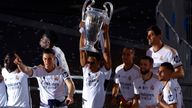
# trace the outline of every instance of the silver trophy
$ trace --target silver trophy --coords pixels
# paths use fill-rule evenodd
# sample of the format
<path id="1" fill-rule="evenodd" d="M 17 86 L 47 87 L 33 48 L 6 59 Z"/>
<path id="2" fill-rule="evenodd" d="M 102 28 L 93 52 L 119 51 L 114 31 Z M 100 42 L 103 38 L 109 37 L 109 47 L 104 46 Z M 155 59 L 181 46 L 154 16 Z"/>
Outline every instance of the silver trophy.
<path id="1" fill-rule="evenodd" d="M 101 30 L 104 22 L 108 21 L 108 23 L 110 22 L 112 15 L 113 11 L 113 7 L 112 3 L 108 2 L 105 2 L 103 5 L 103 6 L 105 10 L 100 9 L 91 7 L 91 6 L 95 4 L 95 1 L 93 0 L 86 0 L 83 6 L 82 11 L 82 22 L 84 22 L 85 39 L 86 40 L 85 45 L 85 47 L 80 49 L 83 50 L 84 50 L 92 52 L 98 52 L 98 51 L 94 46 L 95 44 L 98 40 L 99 34 L 103 31 Z M 108 4 L 110 8 L 110 12 L 108 12 L 108 10 L 107 6 Z M 89 5 L 88 4 L 87 6 L 88 2 L 92 2 Z"/>

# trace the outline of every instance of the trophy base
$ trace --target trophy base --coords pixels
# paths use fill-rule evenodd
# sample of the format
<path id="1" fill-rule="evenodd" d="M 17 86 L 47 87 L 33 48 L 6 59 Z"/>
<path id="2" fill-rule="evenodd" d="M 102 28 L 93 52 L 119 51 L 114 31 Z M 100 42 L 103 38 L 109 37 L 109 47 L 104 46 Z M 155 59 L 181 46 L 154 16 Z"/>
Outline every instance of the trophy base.
<path id="1" fill-rule="evenodd" d="M 83 48 L 80 48 L 80 50 L 83 50 L 91 52 L 99 53 L 99 52 L 96 48 L 89 46 L 87 46 Z"/>

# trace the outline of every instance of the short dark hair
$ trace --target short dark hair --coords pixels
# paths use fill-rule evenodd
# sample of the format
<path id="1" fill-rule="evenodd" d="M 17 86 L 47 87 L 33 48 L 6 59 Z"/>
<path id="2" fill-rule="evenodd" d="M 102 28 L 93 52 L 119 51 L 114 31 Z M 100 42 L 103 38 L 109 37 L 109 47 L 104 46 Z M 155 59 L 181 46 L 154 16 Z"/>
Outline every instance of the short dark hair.
<path id="1" fill-rule="evenodd" d="M 168 62 L 165 62 L 160 65 L 161 66 L 165 67 L 173 72 L 175 71 L 173 65 L 172 64 Z"/>
<path id="2" fill-rule="evenodd" d="M 56 45 L 57 39 L 58 41 L 58 36 L 55 31 L 47 29 L 45 31 L 44 29 L 43 35 L 45 35 L 48 39 L 49 37 L 50 43 L 50 44 L 52 47 L 55 43 Z"/>
<path id="3" fill-rule="evenodd" d="M 15 52 L 9 52 L 11 53 L 7 53 L 4 59 L 5 68 L 10 72 L 15 71 L 13 70 L 17 69 L 17 65 L 14 63 L 15 57 L 16 59 Z"/>
<path id="4" fill-rule="evenodd" d="M 55 55 L 55 51 L 53 49 L 49 48 L 45 49 L 43 49 L 43 54 L 46 53 L 47 54 L 51 54 Z"/>
<path id="5" fill-rule="evenodd" d="M 154 65 L 153 64 L 154 61 L 152 57 L 148 56 L 144 56 L 139 60 L 147 60 L 151 63 L 150 64 Z"/>
<path id="6" fill-rule="evenodd" d="M 158 26 L 154 25 L 153 25 L 148 28 L 147 29 L 147 33 L 148 31 L 152 31 L 156 34 L 154 35 L 161 35 L 161 33 L 162 33 L 160 28 Z"/>
<path id="7" fill-rule="evenodd" d="M 101 57 L 101 54 L 96 52 L 90 52 L 88 51 L 87 53 L 88 57 L 95 57 L 99 62 L 102 58 Z"/>
<path id="8" fill-rule="evenodd" d="M 128 47 L 126 46 L 122 48 L 124 49 L 122 50 L 126 49 L 134 51 L 132 52 L 135 53 L 135 48 L 131 47 Z"/>

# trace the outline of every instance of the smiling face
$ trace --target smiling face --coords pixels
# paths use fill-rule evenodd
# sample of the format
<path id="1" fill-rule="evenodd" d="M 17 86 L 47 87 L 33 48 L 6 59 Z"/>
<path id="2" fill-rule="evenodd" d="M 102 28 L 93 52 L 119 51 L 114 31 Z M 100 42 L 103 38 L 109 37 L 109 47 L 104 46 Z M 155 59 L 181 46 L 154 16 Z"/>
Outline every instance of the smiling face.
<path id="1" fill-rule="evenodd" d="M 152 64 L 148 61 L 150 60 L 143 59 L 141 60 L 140 61 L 140 65 L 139 63 L 140 69 L 140 71 L 142 75 L 145 75 L 150 72 L 150 71 L 152 67 Z"/>
<path id="2" fill-rule="evenodd" d="M 55 56 L 53 54 L 49 53 L 43 53 L 43 57 L 41 58 L 43 58 L 44 68 L 48 71 L 52 71 L 55 67 Z"/>

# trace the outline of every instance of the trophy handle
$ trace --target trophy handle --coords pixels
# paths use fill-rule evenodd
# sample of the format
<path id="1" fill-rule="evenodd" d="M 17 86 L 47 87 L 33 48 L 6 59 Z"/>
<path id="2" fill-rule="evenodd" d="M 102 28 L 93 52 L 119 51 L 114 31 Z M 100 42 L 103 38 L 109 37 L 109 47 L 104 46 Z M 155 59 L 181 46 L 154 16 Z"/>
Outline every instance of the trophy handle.
<path id="1" fill-rule="evenodd" d="M 108 9 L 106 5 L 108 4 L 110 7 L 110 14 L 108 16 L 110 22 L 113 12 L 113 6 L 111 2 L 105 2 L 103 5 L 103 6 L 105 9 L 105 10 L 107 13 L 108 15 Z"/>
<path id="2" fill-rule="evenodd" d="M 87 5 L 90 0 L 86 0 L 84 3 L 82 10 L 82 20 L 84 23 L 85 19 L 85 8 L 86 10 Z M 87 6 L 89 7 L 90 7 L 95 4 L 95 0 L 91 0 L 91 3 Z"/>

